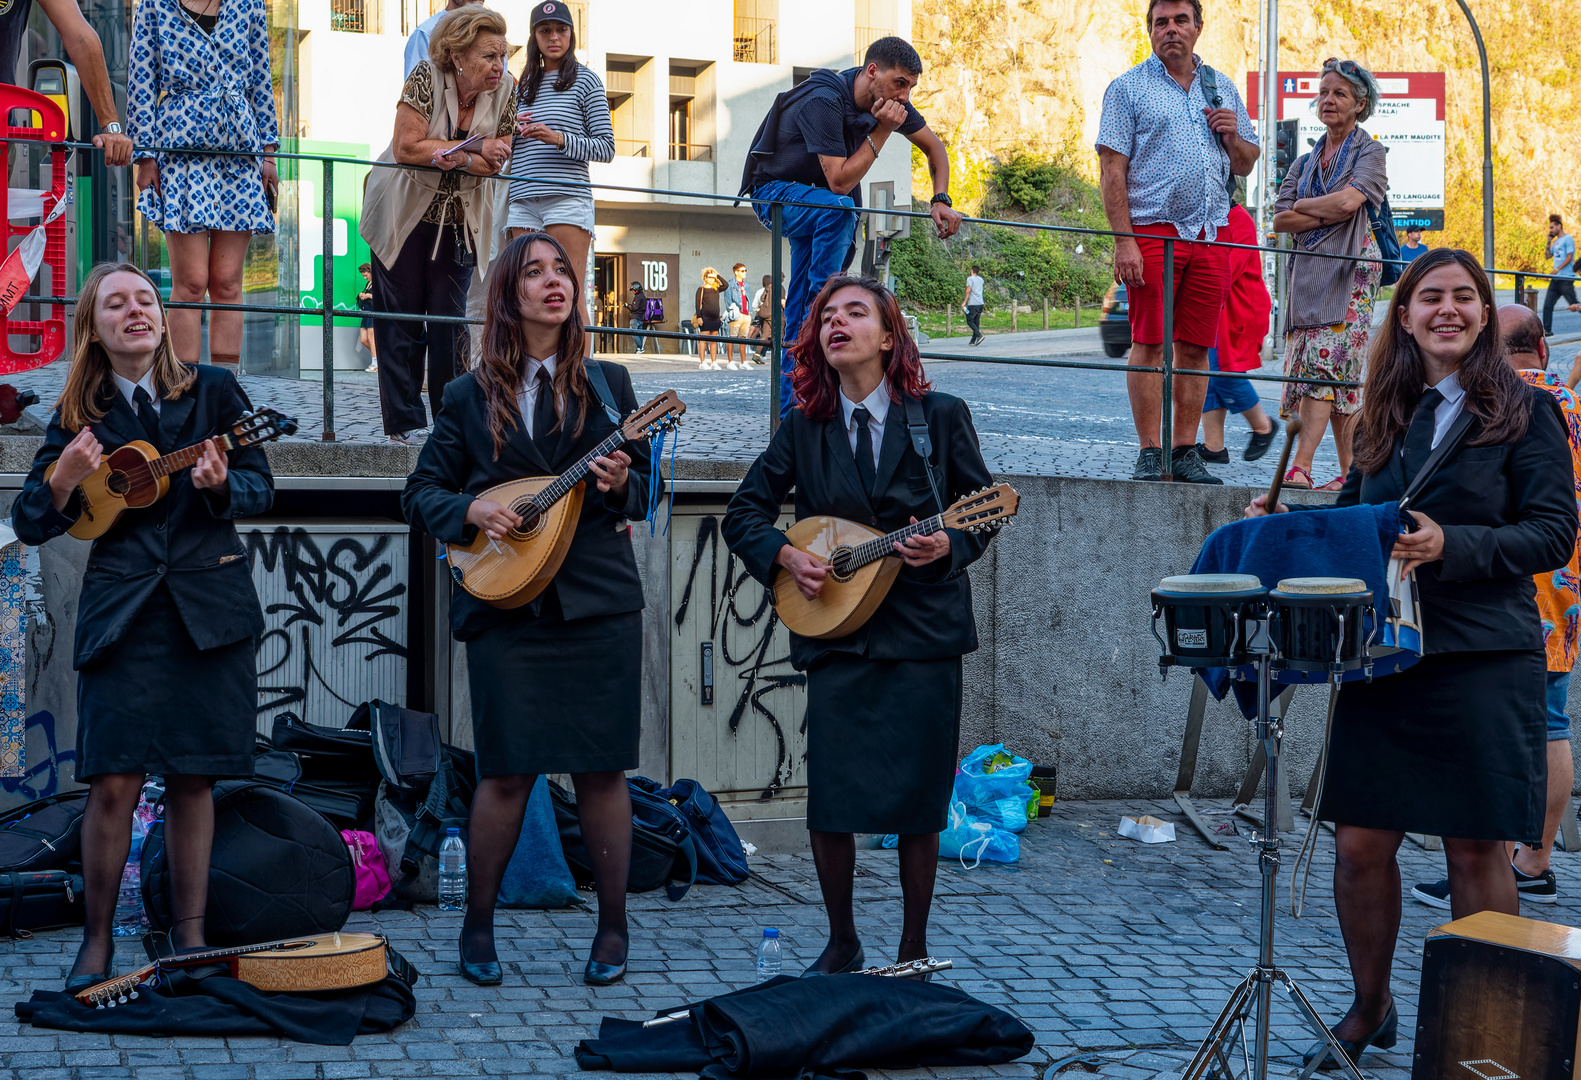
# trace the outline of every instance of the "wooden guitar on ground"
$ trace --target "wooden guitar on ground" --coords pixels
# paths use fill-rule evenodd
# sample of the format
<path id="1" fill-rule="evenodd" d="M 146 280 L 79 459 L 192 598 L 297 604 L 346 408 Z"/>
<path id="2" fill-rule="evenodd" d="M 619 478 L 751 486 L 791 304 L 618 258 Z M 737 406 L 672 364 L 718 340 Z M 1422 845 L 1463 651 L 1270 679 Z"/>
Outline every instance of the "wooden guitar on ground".
<path id="1" fill-rule="evenodd" d="M 153 445 L 140 440 L 127 443 L 103 457 L 100 467 L 78 486 L 81 514 L 67 533 L 82 540 L 94 540 L 106 534 L 125 510 L 150 506 L 168 493 L 170 475 L 194 465 L 203 455 L 202 443 L 162 456 Z M 296 433 L 298 426 L 296 420 L 270 408 L 247 413 L 225 433 L 212 438 L 221 452 L 243 448 Z M 55 471 L 57 463 L 49 465 L 44 475 L 46 482 Z"/>
<path id="2" fill-rule="evenodd" d="M 615 452 L 621 445 L 678 425 L 687 408 L 672 389 L 630 413 L 615 431 L 559 477 L 538 477 L 522 479 L 495 486 L 477 496 L 505 506 L 522 518 L 522 524 L 498 544 L 480 529 L 474 541 L 469 545 L 446 544 L 451 576 L 465 591 L 498 608 L 511 609 L 528 603 L 543 591 L 560 567 L 574 535 L 591 461 Z"/>
<path id="3" fill-rule="evenodd" d="M 390 969 L 390 957 L 384 937 L 365 933 L 331 933 L 238 947 L 211 949 L 166 957 L 73 994 L 76 1000 L 84 1005 L 113 1008 L 137 997 L 137 988 L 162 972 L 218 964 L 227 964 L 233 977 L 269 992 L 310 992 L 353 988 L 383 981 Z"/>
<path id="4" fill-rule="evenodd" d="M 904 562 L 895 554 L 893 545 L 915 535 L 927 535 L 950 528 L 973 532 L 995 529 L 1007 523 L 1017 510 L 1020 496 L 1009 484 L 1001 483 L 959 499 L 941 514 L 883 535 L 864 526 L 836 517 L 806 517 L 785 530 L 791 546 L 825 561 L 831 568 L 816 599 L 805 599 L 790 573 L 778 567 L 773 582 L 774 607 L 781 621 L 793 632 L 808 638 L 827 639 L 845 636 L 864 624 L 882 602 Z"/>

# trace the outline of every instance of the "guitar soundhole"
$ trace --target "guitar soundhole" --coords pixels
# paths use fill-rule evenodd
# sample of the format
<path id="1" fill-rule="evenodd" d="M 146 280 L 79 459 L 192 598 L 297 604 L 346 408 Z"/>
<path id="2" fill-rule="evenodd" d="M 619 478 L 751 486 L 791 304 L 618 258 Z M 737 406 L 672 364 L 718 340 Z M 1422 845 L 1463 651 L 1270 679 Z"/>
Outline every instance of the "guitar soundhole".
<path id="1" fill-rule="evenodd" d="M 856 569 L 854 565 L 855 559 L 855 552 L 850 547 L 842 547 L 835 550 L 829 558 L 830 577 L 838 583 L 844 583 L 849 581 L 854 577 Z"/>
<path id="2" fill-rule="evenodd" d="M 275 951 L 287 951 L 311 948 L 314 944 L 312 941 L 298 940 L 283 943 L 275 947 Z"/>
<path id="3" fill-rule="evenodd" d="M 529 540 L 538 535 L 544 525 L 544 515 L 532 504 L 512 506 L 513 511 L 522 517 L 522 524 L 519 528 L 511 530 L 509 534 L 512 540 L 519 543 Z"/>
<path id="4" fill-rule="evenodd" d="M 106 484 L 110 491 L 116 495 L 124 497 L 130 491 L 131 485 L 126 473 L 118 471 L 110 471 Z"/>

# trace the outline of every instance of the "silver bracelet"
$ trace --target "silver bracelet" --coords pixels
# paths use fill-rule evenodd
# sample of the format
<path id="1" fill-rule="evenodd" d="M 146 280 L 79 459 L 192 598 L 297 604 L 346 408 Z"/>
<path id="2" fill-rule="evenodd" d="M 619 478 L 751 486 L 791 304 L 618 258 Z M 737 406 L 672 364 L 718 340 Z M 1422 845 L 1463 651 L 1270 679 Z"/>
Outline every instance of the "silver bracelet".
<path id="1" fill-rule="evenodd" d="M 875 159 L 879 156 L 879 150 L 869 135 L 865 135 L 864 138 L 872 151 Z"/>

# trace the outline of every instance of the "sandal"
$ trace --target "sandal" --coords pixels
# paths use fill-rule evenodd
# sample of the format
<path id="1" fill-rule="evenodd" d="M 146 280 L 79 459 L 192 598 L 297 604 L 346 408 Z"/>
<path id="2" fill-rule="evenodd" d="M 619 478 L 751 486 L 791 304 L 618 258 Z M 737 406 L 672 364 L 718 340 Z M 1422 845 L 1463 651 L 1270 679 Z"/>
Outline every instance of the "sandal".
<path id="1" fill-rule="evenodd" d="M 1335 479 L 1313 490 L 1329 492 L 1337 492 L 1342 490 L 1345 481 L 1343 477 L 1336 477 Z"/>
<path id="2" fill-rule="evenodd" d="M 1313 488 L 1312 477 L 1307 470 L 1299 466 L 1291 466 L 1287 472 L 1282 482 L 1283 486 L 1309 489 Z M 1305 481 L 1296 479 L 1298 473 Z"/>

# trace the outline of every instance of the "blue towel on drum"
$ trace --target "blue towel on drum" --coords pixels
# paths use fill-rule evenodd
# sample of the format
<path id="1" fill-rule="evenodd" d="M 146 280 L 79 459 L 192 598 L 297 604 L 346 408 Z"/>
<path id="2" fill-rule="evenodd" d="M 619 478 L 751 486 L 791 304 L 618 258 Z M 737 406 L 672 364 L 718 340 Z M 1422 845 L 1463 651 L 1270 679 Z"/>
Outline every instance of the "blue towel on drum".
<path id="1" fill-rule="evenodd" d="M 1341 577 L 1362 579 L 1378 601 L 1386 597 L 1386 569 L 1394 541 L 1400 530 L 1397 502 L 1340 508 L 1314 507 L 1310 511 L 1285 513 L 1237 521 L 1215 530 L 1206 540 L 1190 573 L 1254 575 L 1266 588 L 1274 588 L 1280 580 L 1295 577 Z M 1216 668 L 1199 672 L 1210 690 L 1221 701 L 1231 682 L 1228 669 Z M 1255 717 L 1255 682 L 1235 682 L 1237 701 L 1248 718 Z M 1303 681 L 1299 672 L 1283 672 L 1281 681 Z"/>

